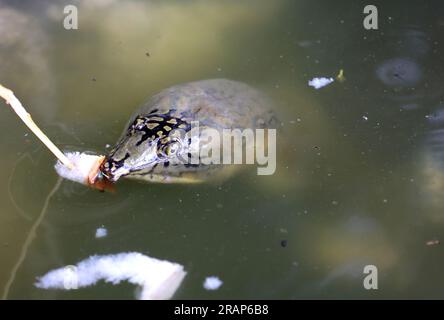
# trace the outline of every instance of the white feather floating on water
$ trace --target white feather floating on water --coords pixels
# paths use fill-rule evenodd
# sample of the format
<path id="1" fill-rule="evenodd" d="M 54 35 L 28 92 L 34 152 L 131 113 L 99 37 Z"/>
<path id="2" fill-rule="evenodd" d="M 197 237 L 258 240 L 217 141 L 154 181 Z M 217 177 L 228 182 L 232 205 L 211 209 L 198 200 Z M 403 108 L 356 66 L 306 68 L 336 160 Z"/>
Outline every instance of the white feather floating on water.
<path id="1" fill-rule="evenodd" d="M 206 278 L 203 285 L 206 290 L 217 290 L 223 283 L 218 277 L 214 276 L 210 276 Z"/>
<path id="2" fill-rule="evenodd" d="M 130 252 L 111 255 L 92 256 L 80 262 L 75 266 L 69 266 L 53 270 L 38 279 L 34 286 L 44 289 L 63 289 L 67 290 L 90 286 L 101 280 L 115 285 L 125 280 L 142 288 L 138 298 L 142 300 L 161 300 L 170 299 L 178 288 L 186 274 L 182 265 L 164 260 L 160 260 L 146 256 L 136 252 Z"/>
<path id="3" fill-rule="evenodd" d="M 88 184 L 88 179 L 90 174 L 93 169 L 102 158 L 101 156 L 93 155 L 77 152 L 68 152 L 64 154 L 71 162 L 74 166 L 74 168 L 69 168 L 63 164 L 58 160 L 55 166 L 55 169 L 60 176 L 66 179 L 77 182 L 83 184 Z"/>
<path id="4" fill-rule="evenodd" d="M 96 229 L 95 238 L 102 238 L 107 236 L 108 232 L 106 228 L 102 226 L 103 227 L 100 227 Z"/>
<path id="5" fill-rule="evenodd" d="M 332 83 L 335 80 L 332 78 L 328 78 L 323 77 L 319 78 L 314 78 L 311 80 L 309 80 L 308 85 L 314 87 L 315 89 L 319 89 Z"/>

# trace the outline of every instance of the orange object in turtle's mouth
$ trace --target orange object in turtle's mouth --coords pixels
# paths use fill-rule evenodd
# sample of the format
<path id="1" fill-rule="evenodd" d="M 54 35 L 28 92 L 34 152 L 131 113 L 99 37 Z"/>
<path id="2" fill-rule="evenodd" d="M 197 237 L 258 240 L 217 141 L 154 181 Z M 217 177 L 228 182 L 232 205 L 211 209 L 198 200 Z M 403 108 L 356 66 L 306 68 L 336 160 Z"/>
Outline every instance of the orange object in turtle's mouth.
<path id="1" fill-rule="evenodd" d="M 88 186 L 101 191 L 106 191 L 115 192 L 115 188 L 114 183 L 107 178 L 101 171 L 101 169 L 102 163 L 106 160 L 105 156 L 101 156 L 94 165 L 91 169 L 86 181 Z"/>

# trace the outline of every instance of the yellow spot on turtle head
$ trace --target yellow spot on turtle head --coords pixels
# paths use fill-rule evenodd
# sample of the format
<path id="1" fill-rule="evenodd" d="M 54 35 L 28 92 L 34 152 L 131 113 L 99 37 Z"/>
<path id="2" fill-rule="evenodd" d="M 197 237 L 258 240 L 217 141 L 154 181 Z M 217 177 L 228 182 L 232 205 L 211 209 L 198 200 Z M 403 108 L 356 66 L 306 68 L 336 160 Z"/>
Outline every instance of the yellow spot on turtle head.
<path id="1" fill-rule="evenodd" d="M 151 130 L 158 126 L 160 124 L 156 123 L 149 123 L 148 122 L 147 127 Z"/>

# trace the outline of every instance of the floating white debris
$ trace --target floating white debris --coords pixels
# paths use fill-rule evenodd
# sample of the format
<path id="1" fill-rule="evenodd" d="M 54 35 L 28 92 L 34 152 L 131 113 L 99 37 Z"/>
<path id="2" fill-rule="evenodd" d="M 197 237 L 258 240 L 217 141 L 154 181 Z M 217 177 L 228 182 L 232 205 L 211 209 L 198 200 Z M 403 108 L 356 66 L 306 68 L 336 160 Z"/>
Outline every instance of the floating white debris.
<path id="1" fill-rule="evenodd" d="M 70 180 L 84 184 L 88 184 L 90 173 L 97 167 L 98 169 L 98 163 L 102 161 L 103 158 L 101 156 L 93 155 L 77 152 L 69 152 L 64 154 L 72 163 L 75 167 L 72 169 L 68 168 L 59 161 L 56 162 L 55 168 L 58 174 L 64 178 Z"/>
<path id="2" fill-rule="evenodd" d="M 44 289 L 64 289 L 66 290 L 90 286 L 103 279 L 106 282 L 117 284 L 125 280 L 141 287 L 141 292 L 138 298 L 144 300 L 157 300 L 170 299 L 178 288 L 186 274 L 182 265 L 149 257 L 136 252 L 111 255 L 92 256 L 80 262 L 75 266 L 69 266 L 53 270 L 49 272 L 42 277 L 38 278 L 34 286 Z"/>
<path id="3" fill-rule="evenodd" d="M 315 89 L 319 89 L 330 84 L 330 83 L 334 82 L 334 79 L 332 78 L 327 78 L 323 77 L 321 78 L 314 78 L 308 82 L 308 85 L 314 87 Z"/>
<path id="4" fill-rule="evenodd" d="M 97 228 L 96 230 L 95 237 L 97 238 L 101 238 L 106 237 L 108 232 L 107 229 L 102 226 L 102 227 Z"/>
<path id="5" fill-rule="evenodd" d="M 218 277 L 214 276 L 211 276 L 206 278 L 204 283 L 203 285 L 206 290 L 217 290 L 223 283 Z"/>

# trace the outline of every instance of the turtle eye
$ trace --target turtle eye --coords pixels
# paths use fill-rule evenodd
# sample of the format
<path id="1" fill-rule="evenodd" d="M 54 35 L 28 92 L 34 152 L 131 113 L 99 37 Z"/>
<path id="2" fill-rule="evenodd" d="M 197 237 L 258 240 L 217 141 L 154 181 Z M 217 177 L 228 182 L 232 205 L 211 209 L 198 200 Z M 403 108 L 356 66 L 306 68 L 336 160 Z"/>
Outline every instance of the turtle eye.
<path id="1" fill-rule="evenodd" d="M 162 154 L 167 157 L 171 157 L 175 156 L 178 152 L 180 148 L 180 143 L 176 141 L 172 142 L 170 142 L 165 145 L 164 146 L 162 149 Z"/>

